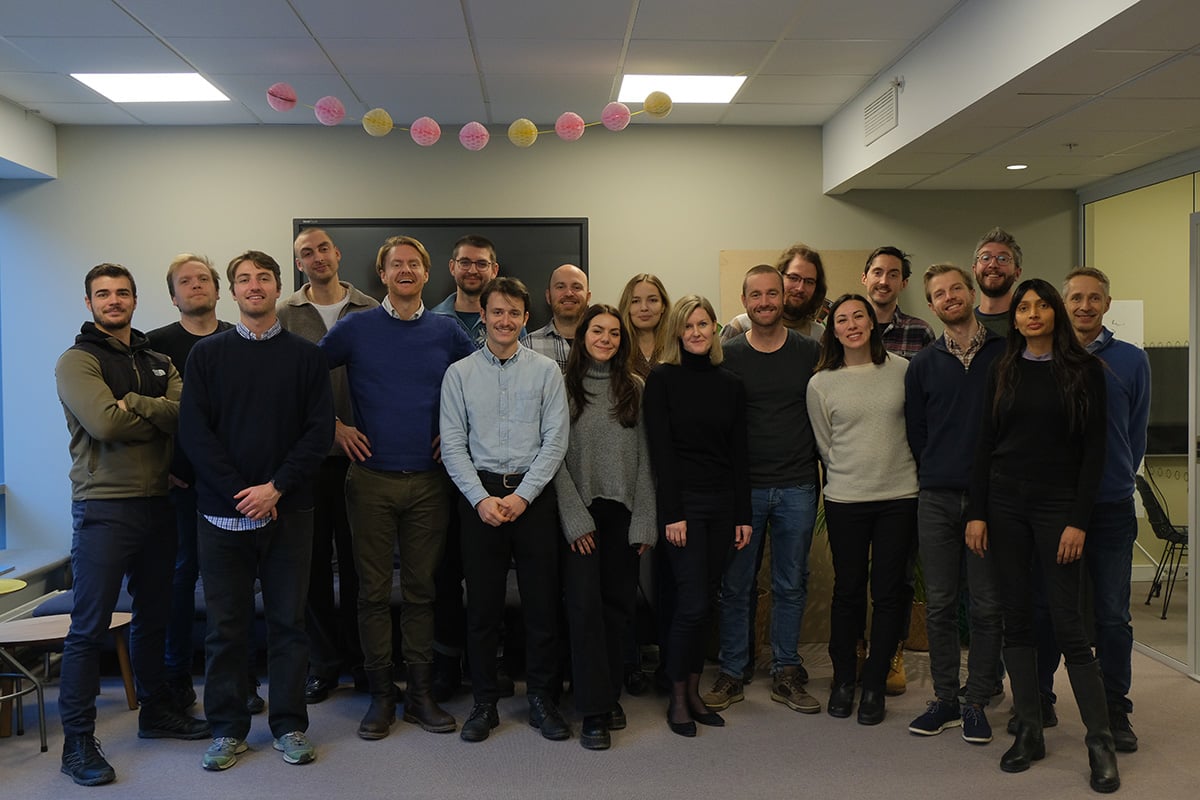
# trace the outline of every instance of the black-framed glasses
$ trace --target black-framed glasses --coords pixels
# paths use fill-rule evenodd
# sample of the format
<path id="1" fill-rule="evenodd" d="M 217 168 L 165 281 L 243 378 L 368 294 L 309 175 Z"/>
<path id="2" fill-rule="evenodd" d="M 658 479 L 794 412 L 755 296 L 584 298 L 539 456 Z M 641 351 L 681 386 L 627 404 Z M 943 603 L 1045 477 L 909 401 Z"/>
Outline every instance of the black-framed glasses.
<path id="1" fill-rule="evenodd" d="M 976 262 L 986 267 L 994 261 L 998 266 L 1006 266 L 1013 262 L 1013 257 L 1007 254 L 998 254 L 994 255 L 989 253 L 983 253 L 976 256 Z"/>
<path id="2" fill-rule="evenodd" d="M 473 260 L 465 258 L 461 258 L 454 260 L 458 267 L 464 270 L 469 270 L 473 268 L 480 272 L 488 270 L 491 266 L 493 262 L 489 260 Z"/>

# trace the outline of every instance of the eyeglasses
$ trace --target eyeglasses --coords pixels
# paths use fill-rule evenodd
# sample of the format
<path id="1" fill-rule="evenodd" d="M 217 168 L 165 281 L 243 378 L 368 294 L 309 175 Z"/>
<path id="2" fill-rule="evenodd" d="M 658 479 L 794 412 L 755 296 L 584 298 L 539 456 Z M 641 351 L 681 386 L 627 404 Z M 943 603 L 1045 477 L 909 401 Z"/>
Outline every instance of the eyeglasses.
<path id="1" fill-rule="evenodd" d="M 489 260 L 472 260 L 464 258 L 454 260 L 458 267 L 464 270 L 469 270 L 473 268 L 480 272 L 486 271 L 494 263 Z"/>
<path id="2" fill-rule="evenodd" d="M 817 280 L 813 278 L 802 277 L 793 273 L 789 273 L 784 275 L 785 280 L 789 283 L 798 283 L 813 288 L 817 285 Z"/>
<path id="3" fill-rule="evenodd" d="M 983 253 L 976 256 L 976 262 L 986 267 L 994 261 L 999 266 L 1006 266 L 1013 262 L 1013 257 L 1006 254 L 1001 254 L 993 255 L 989 253 Z"/>

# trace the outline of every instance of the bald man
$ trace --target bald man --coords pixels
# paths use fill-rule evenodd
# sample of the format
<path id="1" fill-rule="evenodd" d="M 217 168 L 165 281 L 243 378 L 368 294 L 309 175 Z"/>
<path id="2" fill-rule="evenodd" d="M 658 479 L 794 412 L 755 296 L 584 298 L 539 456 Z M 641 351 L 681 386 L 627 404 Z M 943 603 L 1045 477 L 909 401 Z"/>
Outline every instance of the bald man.
<path id="1" fill-rule="evenodd" d="M 577 266 L 565 263 L 552 272 L 546 291 L 546 300 L 551 310 L 553 317 L 550 323 L 526 336 L 521 343 L 554 360 L 564 373 L 567 359 L 577 326 L 590 301 L 587 274 Z"/>

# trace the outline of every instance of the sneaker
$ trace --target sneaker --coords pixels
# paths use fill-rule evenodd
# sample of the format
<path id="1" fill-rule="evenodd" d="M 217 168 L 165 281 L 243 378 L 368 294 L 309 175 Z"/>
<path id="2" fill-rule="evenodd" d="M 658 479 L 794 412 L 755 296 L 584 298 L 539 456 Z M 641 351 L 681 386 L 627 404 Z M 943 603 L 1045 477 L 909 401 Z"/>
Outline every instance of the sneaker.
<path id="1" fill-rule="evenodd" d="M 903 643 L 900 643 L 890 662 L 889 671 L 886 678 L 885 691 L 887 696 L 903 695 L 906 691 L 906 675 L 903 656 Z"/>
<path id="2" fill-rule="evenodd" d="M 798 656 L 799 662 L 797 666 L 796 665 L 797 673 L 796 682 L 802 685 L 806 685 L 810 680 L 808 672 L 803 663 L 803 656 Z"/>
<path id="3" fill-rule="evenodd" d="M 936 699 L 927 703 L 927 710 L 911 722 L 908 729 L 912 734 L 931 736 L 939 734 L 949 727 L 953 727 L 963 724 L 963 715 L 957 702 L 952 702 Z"/>
<path id="4" fill-rule="evenodd" d="M 205 770 L 214 771 L 222 771 L 236 764 L 238 755 L 247 751 L 249 747 L 244 740 L 231 737 L 216 737 L 206 751 L 202 760 L 202 766 Z"/>
<path id="5" fill-rule="evenodd" d="M 711 710 L 724 710 L 734 703 L 744 700 L 743 685 L 742 681 L 723 672 L 719 672 L 712 689 L 701 697 L 702 702 Z"/>
<path id="6" fill-rule="evenodd" d="M 782 667 L 774 677 L 771 693 L 771 700 L 785 704 L 790 708 L 801 713 L 813 714 L 821 712 L 821 703 L 810 695 L 802 688 L 798 673 L 798 666 Z"/>
<path id="7" fill-rule="evenodd" d="M 962 707 L 961 721 L 963 741 L 974 744 L 985 744 L 992 741 L 992 730 L 983 707 L 977 704 L 968 704 Z"/>
<path id="8" fill-rule="evenodd" d="M 98 739 L 91 734 L 66 734 L 64 741 L 61 771 L 71 777 L 74 782 L 83 786 L 92 786 L 110 783 L 115 780 L 115 772 L 104 756 Z"/>
<path id="9" fill-rule="evenodd" d="M 282 752 L 284 761 L 290 764 L 302 764 L 312 762 L 315 758 L 315 749 L 304 732 L 300 731 L 293 731 L 275 739 L 273 746 L 276 750 Z"/>
<path id="10" fill-rule="evenodd" d="M 207 721 L 191 717 L 177 710 L 169 699 L 152 701 L 140 707 L 138 737 L 145 739 L 168 738 L 186 740 L 196 740 L 210 737 L 213 733 Z"/>
<path id="11" fill-rule="evenodd" d="M 1116 752 L 1136 752 L 1138 748 L 1138 739 L 1131 726 L 1127 713 L 1120 709 L 1110 707 L 1109 714 L 1110 729 L 1113 737 Z"/>

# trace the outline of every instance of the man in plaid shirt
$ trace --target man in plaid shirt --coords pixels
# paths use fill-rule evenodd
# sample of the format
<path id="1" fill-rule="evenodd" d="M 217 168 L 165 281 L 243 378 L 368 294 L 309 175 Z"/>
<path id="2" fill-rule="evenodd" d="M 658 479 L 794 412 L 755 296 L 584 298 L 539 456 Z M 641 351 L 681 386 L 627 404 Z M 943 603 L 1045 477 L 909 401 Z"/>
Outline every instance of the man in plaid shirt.
<path id="1" fill-rule="evenodd" d="M 911 264 L 909 256 L 896 247 L 882 246 L 873 251 L 867 259 L 861 279 L 874 310 L 885 347 L 891 353 L 909 359 L 936 339 L 931 326 L 920 318 L 905 314 L 898 308 L 898 297 L 906 286 L 911 275 Z"/>

